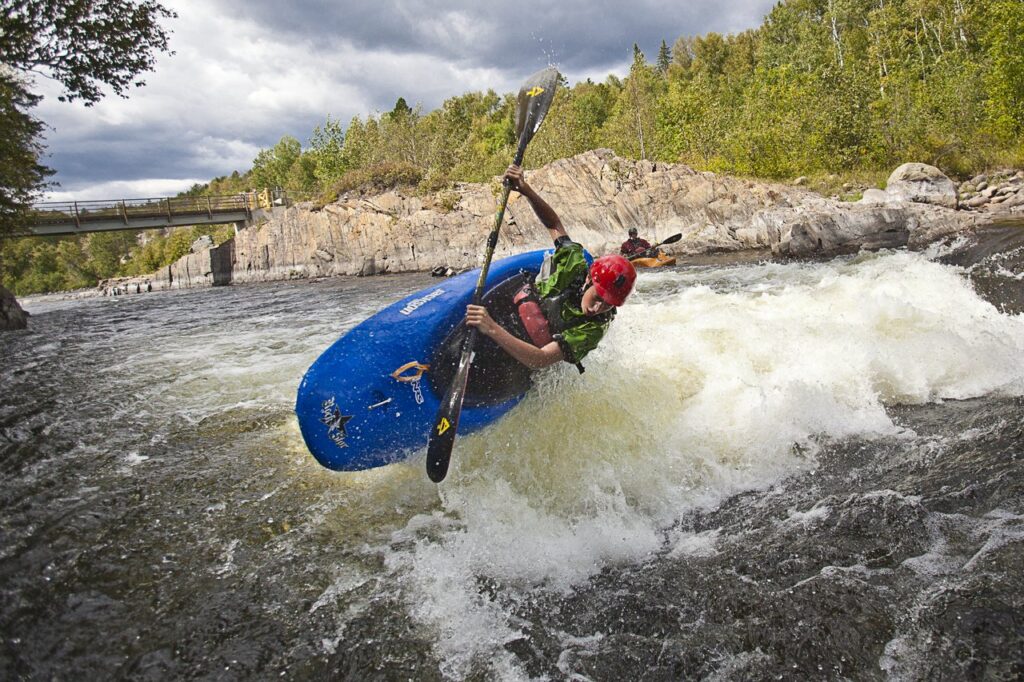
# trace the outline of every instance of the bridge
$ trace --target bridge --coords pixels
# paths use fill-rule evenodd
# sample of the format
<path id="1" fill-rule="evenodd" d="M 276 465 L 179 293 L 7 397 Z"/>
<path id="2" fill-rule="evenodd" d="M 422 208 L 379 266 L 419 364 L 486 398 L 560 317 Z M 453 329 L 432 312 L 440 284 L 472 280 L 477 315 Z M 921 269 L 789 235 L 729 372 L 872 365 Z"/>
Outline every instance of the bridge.
<path id="1" fill-rule="evenodd" d="M 255 211 L 288 204 L 285 192 L 265 190 L 259 193 L 251 192 L 225 196 L 182 197 L 39 203 L 33 206 L 28 226 L 29 234 L 36 236 L 71 235 L 110 230 L 134 230 L 210 224 L 245 224 L 251 222 Z"/>

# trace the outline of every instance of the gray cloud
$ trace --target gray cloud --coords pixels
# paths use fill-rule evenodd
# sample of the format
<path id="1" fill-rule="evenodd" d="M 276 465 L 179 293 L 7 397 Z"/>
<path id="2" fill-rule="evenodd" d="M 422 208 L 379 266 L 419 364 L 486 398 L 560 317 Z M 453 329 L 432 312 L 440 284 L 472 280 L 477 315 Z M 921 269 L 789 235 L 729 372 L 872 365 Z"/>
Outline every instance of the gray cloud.
<path id="1" fill-rule="evenodd" d="M 56 102 L 59 91 L 49 80 L 38 84 L 46 98 L 35 113 L 53 127 L 47 136 L 48 162 L 62 186 L 53 198 L 117 198 L 96 195 L 106 190 L 137 191 L 159 187 L 186 189 L 192 182 L 247 169 L 260 148 L 270 147 L 286 134 L 306 143 L 309 133 L 329 116 L 347 123 L 352 117 L 390 109 L 399 96 L 432 110 L 448 97 L 475 90 L 513 91 L 525 75 L 552 62 L 573 82 L 589 76 L 602 80 L 609 72 L 625 73 L 635 41 L 653 61 L 661 41 L 710 31 L 733 32 L 758 25 L 774 0 L 696 0 L 690 3 L 648 0 L 634 3 L 570 0 L 557 3 L 529 0 L 499 5 L 461 0 L 386 0 L 339 3 L 323 0 L 283 3 L 275 0 L 163 0 L 180 15 L 171 23 L 173 56 L 161 55 L 155 72 L 145 75 L 146 87 L 132 91 L 128 100 L 109 96 L 92 108 Z"/>
<path id="2" fill-rule="evenodd" d="M 561 0 L 522 0 L 512 3 L 488 3 L 475 0 L 382 0 L 339 3 L 323 0 L 283 6 L 276 0 L 224 0 L 225 6 L 279 32 L 313 41 L 322 48 L 347 40 L 359 48 L 434 55 L 443 59 L 520 72 L 530 71 L 551 61 L 570 71 L 609 65 L 630 58 L 634 41 L 652 57 L 663 39 L 671 45 L 680 35 L 710 32 L 733 32 L 757 25 L 774 2 L 759 0 L 727 0 L 683 2 L 676 0 Z"/>

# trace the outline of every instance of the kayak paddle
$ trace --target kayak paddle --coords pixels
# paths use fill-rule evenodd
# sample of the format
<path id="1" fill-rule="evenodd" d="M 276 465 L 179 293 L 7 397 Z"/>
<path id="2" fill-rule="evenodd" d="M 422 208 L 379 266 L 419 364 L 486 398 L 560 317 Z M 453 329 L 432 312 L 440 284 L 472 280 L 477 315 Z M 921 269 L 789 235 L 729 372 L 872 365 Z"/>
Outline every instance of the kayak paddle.
<path id="1" fill-rule="evenodd" d="M 437 418 L 429 436 L 426 465 L 428 476 L 434 483 L 443 481 L 447 473 L 464 399 L 470 366 L 473 358 L 473 347 L 478 333 L 476 327 L 471 327 L 464 341 L 456 372 L 439 408 Z M 514 165 L 521 165 L 527 145 L 539 128 L 551 104 L 559 78 L 559 72 L 553 67 L 549 67 L 532 75 L 521 88 L 518 94 L 516 124 L 518 145 L 514 160 Z M 505 181 L 494 224 L 487 241 L 485 257 L 471 303 L 477 305 L 481 303 L 484 287 L 510 193 L 510 185 Z"/>

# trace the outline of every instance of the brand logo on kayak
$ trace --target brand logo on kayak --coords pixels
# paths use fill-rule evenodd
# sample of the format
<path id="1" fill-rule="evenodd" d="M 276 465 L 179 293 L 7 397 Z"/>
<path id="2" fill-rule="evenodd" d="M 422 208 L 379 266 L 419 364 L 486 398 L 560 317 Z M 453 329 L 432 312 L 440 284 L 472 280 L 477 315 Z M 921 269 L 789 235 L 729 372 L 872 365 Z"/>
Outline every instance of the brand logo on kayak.
<path id="1" fill-rule="evenodd" d="M 409 383 L 413 391 L 415 401 L 418 405 L 423 404 L 424 400 L 420 383 L 423 373 L 429 370 L 429 365 L 422 364 L 415 361 L 411 361 L 395 370 L 391 375 L 395 380 L 404 383 Z"/>
<path id="2" fill-rule="evenodd" d="M 320 421 L 328 427 L 327 432 L 328 438 L 339 447 L 347 447 L 345 440 L 347 433 L 345 426 L 352 417 L 343 415 L 338 407 L 337 407 L 333 396 L 322 403 L 322 415 Z"/>
<path id="3" fill-rule="evenodd" d="M 411 301 L 398 311 L 404 315 L 408 315 L 432 300 L 444 294 L 445 290 L 442 288 L 438 288 L 422 297 Z"/>
<path id="4" fill-rule="evenodd" d="M 437 432 L 439 436 L 444 434 L 450 427 L 450 423 L 446 417 L 442 417 L 441 421 L 437 424 Z"/>
<path id="5" fill-rule="evenodd" d="M 525 93 L 530 97 L 534 97 L 544 92 L 544 88 L 539 86 L 535 86 Z"/>

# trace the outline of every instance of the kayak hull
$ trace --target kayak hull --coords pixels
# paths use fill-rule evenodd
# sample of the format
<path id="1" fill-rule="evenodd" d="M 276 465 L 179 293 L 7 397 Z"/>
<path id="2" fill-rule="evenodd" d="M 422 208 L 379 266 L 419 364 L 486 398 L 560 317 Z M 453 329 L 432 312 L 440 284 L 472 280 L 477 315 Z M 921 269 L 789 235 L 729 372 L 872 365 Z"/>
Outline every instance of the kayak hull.
<path id="1" fill-rule="evenodd" d="M 671 266 L 676 264 L 676 258 L 659 251 L 656 257 L 648 258 L 638 258 L 630 261 L 636 267 L 651 268 Z"/>
<path id="2" fill-rule="evenodd" d="M 475 269 L 414 293 L 393 304 L 351 329 L 321 354 L 305 374 L 298 389 L 295 410 L 305 443 L 318 462 L 331 470 L 363 470 L 403 460 L 425 446 L 446 385 L 444 380 L 431 376 L 431 364 L 441 357 L 437 350 L 443 346 L 458 346 L 458 339 L 452 335 L 464 326 L 465 308 L 471 302 L 480 270 Z M 500 418 L 519 401 L 529 384 L 520 382 L 496 397 L 467 401 L 458 424 L 459 434 L 474 431 Z M 499 260 L 491 264 L 484 290 L 490 290 L 515 277 L 532 278 L 539 270 L 546 251 L 538 250 Z M 522 372 L 520 365 L 506 353 L 478 353 L 491 358 L 491 364 L 510 363 L 509 370 Z M 488 338 L 480 337 L 483 342 L 494 345 Z M 502 367 L 489 367 L 500 374 Z"/>

